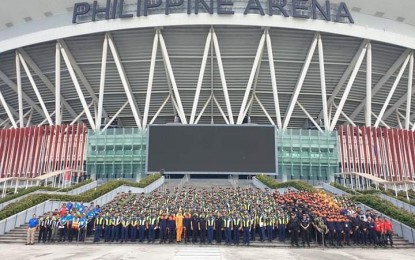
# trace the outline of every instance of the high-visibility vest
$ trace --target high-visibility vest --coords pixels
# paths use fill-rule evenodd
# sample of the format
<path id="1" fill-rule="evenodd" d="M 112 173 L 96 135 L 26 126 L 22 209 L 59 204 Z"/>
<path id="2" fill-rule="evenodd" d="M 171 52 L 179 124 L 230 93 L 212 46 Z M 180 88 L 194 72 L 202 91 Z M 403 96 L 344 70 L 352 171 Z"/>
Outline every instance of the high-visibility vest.
<path id="1" fill-rule="evenodd" d="M 251 220 L 249 219 L 245 219 L 241 222 L 243 222 L 243 227 L 250 227 L 251 223 Z"/>
<path id="2" fill-rule="evenodd" d="M 98 225 L 102 225 L 103 221 L 103 218 L 102 217 L 98 217 L 95 221 L 96 224 Z"/>
<path id="3" fill-rule="evenodd" d="M 240 219 L 234 219 L 233 222 L 234 226 L 239 226 L 240 222 Z"/>
<path id="4" fill-rule="evenodd" d="M 210 218 L 206 221 L 208 222 L 208 226 L 213 226 L 215 221 L 214 218 Z"/>
<path id="5" fill-rule="evenodd" d="M 225 220 L 224 218 L 224 224 L 225 228 L 230 228 L 230 227 L 232 220 L 230 218 L 226 218 Z"/>
<path id="6" fill-rule="evenodd" d="M 139 222 L 140 226 L 144 226 L 146 222 L 146 219 L 144 218 L 140 219 Z"/>

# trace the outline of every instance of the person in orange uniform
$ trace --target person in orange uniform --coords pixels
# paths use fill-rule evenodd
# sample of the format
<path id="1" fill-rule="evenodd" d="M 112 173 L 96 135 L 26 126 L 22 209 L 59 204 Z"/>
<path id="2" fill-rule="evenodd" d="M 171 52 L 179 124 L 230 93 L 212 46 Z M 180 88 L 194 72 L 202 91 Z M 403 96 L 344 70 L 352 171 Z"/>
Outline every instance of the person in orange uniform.
<path id="1" fill-rule="evenodd" d="M 181 211 L 180 210 L 176 216 L 176 240 L 178 243 L 181 242 L 183 230 L 183 218 L 184 218 Z"/>
<path id="2" fill-rule="evenodd" d="M 393 234 L 393 229 L 392 222 L 388 220 L 385 219 L 385 217 L 383 217 L 384 221 L 385 231 L 385 247 L 388 241 L 389 241 L 390 246 L 393 247 L 393 242 L 392 238 Z"/>

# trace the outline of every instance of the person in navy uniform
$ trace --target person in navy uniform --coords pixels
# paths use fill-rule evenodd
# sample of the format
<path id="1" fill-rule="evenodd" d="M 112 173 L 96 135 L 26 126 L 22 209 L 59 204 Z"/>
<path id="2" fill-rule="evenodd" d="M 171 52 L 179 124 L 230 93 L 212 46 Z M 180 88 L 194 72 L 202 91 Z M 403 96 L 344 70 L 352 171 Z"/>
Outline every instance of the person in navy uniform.
<path id="1" fill-rule="evenodd" d="M 233 221 L 231 217 L 225 212 L 223 220 L 224 229 L 225 233 L 225 244 L 227 245 L 231 245 L 231 235 L 232 223 Z"/>
<path id="2" fill-rule="evenodd" d="M 375 223 L 373 218 L 369 217 L 368 220 L 367 226 L 368 230 L 368 241 L 369 245 L 371 245 L 375 246 L 377 243 L 377 238 L 375 230 Z"/>
<path id="3" fill-rule="evenodd" d="M 215 224 L 215 219 L 214 217 L 210 212 L 207 218 L 207 238 L 208 244 L 212 244 L 214 234 Z"/>
<path id="4" fill-rule="evenodd" d="M 343 247 L 342 242 L 342 236 L 344 232 L 343 229 L 344 225 L 342 220 L 339 216 L 335 221 L 334 226 L 335 224 L 335 230 L 336 236 L 337 246 L 342 247 Z"/>
<path id="5" fill-rule="evenodd" d="M 245 212 L 245 215 L 243 219 L 242 219 L 243 237 L 243 245 L 249 246 L 250 240 L 250 236 L 252 220 L 251 219 L 249 216 L 248 212 Z"/>
<path id="6" fill-rule="evenodd" d="M 104 221 L 105 225 L 104 236 L 104 240 L 105 242 L 109 242 L 111 238 L 112 230 L 113 226 L 112 222 L 113 216 L 112 214 L 106 216 Z"/>
<path id="7" fill-rule="evenodd" d="M 175 216 L 176 215 L 172 212 L 170 216 L 169 216 L 167 221 L 167 225 L 169 232 L 169 243 L 173 243 L 175 239 L 176 221 Z"/>
<path id="8" fill-rule="evenodd" d="M 138 215 L 135 214 L 137 213 L 133 213 L 131 216 L 130 233 L 131 234 L 130 237 L 131 242 L 135 243 L 137 238 L 137 236 L 138 220 L 139 220 Z"/>
<path id="9" fill-rule="evenodd" d="M 288 228 L 291 238 L 291 244 L 292 246 L 297 245 L 295 246 L 299 247 L 298 240 L 298 236 L 300 225 L 300 224 L 296 215 L 293 214 L 288 224 Z"/>
<path id="10" fill-rule="evenodd" d="M 163 210 L 162 214 L 159 219 L 160 233 L 160 243 L 166 243 L 167 241 L 167 227 L 168 217 L 165 210 L 164 212 Z"/>
<path id="11" fill-rule="evenodd" d="M 119 213 L 115 213 L 117 214 L 112 218 L 112 229 L 111 238 L 111 242 L 118 242 L 120 237 L 121 221 L 121 215 L 120 217 Z"/>
<path id="12" fill-rule="evenodd" d="M 233 241 L 235 245 L 239 245 L 240 239 L 240 231 L 242 228 L 241 217 L 240 219 L 239 213 L 236 213 L 234 218 L 233 219 L 233 225 L 234 241 Z"/>
<path id="13" fill-rule="evenodd" d="M 223 221 L 222 217 L 220 212 L 218 212 L 217 217 L 215 220 L 215 224 L 216 242 L 217 244 L 221 244 L 222 239 Z"/>
<path id="14" fill-rule="evenodd" d="M 335 247 L 334 241 L 335 235 L 335 226 L 334 219 L 333 219 L 330 217 L 328 217 L 326 221 L 327 229 L 329 230 L 328 235 L 329 245 Z"/>
<path id="15" fill-rule="evenodd" d="M 41 216 L 39 219 L 39 227 L 38 242 L 39 244 L 42 240 L 45 244 L 45 241 L 43 241 L 43 238 L 46 237 L 46 218 L 45 216 Z"/>
<path id="16" fill-rule="evenodd" d="M 198 215 L 195 213 L 193 213 L 193 216 L 191 220 L 192 239 L 192 243 L 197 243 L 198 237 L 198 232 L 199 222 Z"/>
<path id="17" fill-rule="evenodd" d="M 359 224 L 359 244 L 363 245 L 367 245 L 367 241 L 368 227 L 368 223 L 365 219 L 362 215 Z"/>
<path id="18" fill-rule="evenodd" d="M 350 219 L 346 217 L 344 220 L 344 225 L 345 241 L 347 246 L 350 246 L 350 237 L 352 230 L 352 224 Z"/>
<path id="19" fill-rule="evenodd" d="M 120 219 L 122 219 L 121 224 L 121 243 L 129 241 L 128 240 L 128 234 L 130 223 L 130 218 L 126 215 L 125 215 Z"/>
<path id="20" fill-rule="evenodd" d="M 138 226 L 139 234 L 139 242 L 144 242 L 145 238 L 145 232 L 147 228 L 147 219 L 144 213 L 142 213 L 139 219 L 139 228 Z"/>
<path id="21" fill-rule="evenodd" d="M 202 213 L 200 216 L 199 220 L 198 227 L 200 234 L 200 243 L 202 244 L 206 244 L 206 240 L 207 222 L 204 214 Z"/>
<path id="22" fill-rule="evenodd" d="M 300 222 L 300 229 L 302 240 L 303 248 L 307 242 L 307 246 L 310 247 L 310 221 L 307 215 L 303 213 L 303 217 Z"/>
<path id="23" fill-rule="evenodd" d="M 148 219 L 147 223 L 148 237 L 148 243 L 154 243 L 155 241 L 155 230 L 158 226 L 158 219 L 153 211 Z"/>

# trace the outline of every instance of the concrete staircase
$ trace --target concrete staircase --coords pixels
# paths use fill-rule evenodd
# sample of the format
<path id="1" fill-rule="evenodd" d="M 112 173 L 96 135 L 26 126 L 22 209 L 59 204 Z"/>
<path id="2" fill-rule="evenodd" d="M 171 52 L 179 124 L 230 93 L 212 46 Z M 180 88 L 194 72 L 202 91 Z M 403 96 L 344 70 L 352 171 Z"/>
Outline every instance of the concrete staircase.
<path id="1" fill-rule="evenodd" d="M 2 236 L 0 236 L 0 244 L 11 244 L 9 243 L 18 244 L 26 244 L 26 236 L 27 226 L 21 226 Z M 267 242 L 261 242 L 257 241 L 252 241 L 250 244 L 251 247 L 271 247 L 282 248 L 291 247 L 290 241 L 287 240 L 285 243 L 280 242 L 277 240 L 272 241 L 271 243 Z M 414 245 L 410 244 L 406 241 L 396 236 L 393 237 L 394 241 L 394 249 L 413 249 Z M 364 247 L 358 246 L 345 246 L 342 248 L 364 248 L 373 249 L 373 246 L 368 246 Z M 86 244 L 93 244 L 93 240 L 92 236 L 86 239 L 86 242 L 79 242 Z M 121 245 L 119 243 L 105 243 L 101 242 L 97 244 Z M 313 248 L 321 247 L 312 242 L 310 245 Z M 37 244 L 38 233 L 36 232 L 35 237 L 35 241 Z M 45 243 L 48 244 L 61 244 L 56 242 L 54 243 Z M 223 240 L 221 246 L 225 246 Z M 134 244 L 129 242 L 124 244 Z M 155 244 L 159 244 L 157 240 Z M 192 246 L 191 242 L 188 246 Z M 198 243 L 193 246 L 198 246 Z M 77 242 L 74 240 L 73 244 Z M 300 246 L 301 244 L 301 238 L 300 240 Z M 242 243 L 239 245 L 242 246 Z M 147 244 L 147 242 L 144 243 Z"/>

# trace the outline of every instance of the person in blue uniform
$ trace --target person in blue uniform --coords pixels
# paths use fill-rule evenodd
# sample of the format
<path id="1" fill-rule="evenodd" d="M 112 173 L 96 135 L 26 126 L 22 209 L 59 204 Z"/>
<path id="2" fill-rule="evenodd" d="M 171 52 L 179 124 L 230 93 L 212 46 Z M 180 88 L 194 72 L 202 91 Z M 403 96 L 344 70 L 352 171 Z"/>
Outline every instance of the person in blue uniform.
<path id="1" fill-rule="evenodd" d="M 344 232 L 343 227 L 344 229 L 344 224 L 341 218 L 339 216 L 336 220 L 335 218 L 335 226 L 337 246 L 339 247 L 343 247 L 342 242 L 342 237 Z"/>
<path id="2" fill-rule="evenodd" d="M 166 243 L 167 241 L 167 228 L 168 217 L 165 210 L 163 212 L 159 219 L 160 235 L 160 243 Z"/>
<path id="3" fill-rule="evenodd" d="M 242 226 L 241 219 L 238 212 L 236 214 L 233 219 L 233 229 L 234 237 L 233 242 L 235 245 L 239 245 L 240 241 L 240 230 L 242 229 L 241 226 Z"/>
<path id="4" fill-rule="evenodd" d="M 225 235 L 225 244 L 227 245 L 231 245 L 231 235 L 232 223 L 233 221 L 231 217 L 225 212 L 223 220 Z"/>
<path id="5" fill-rule="evenodd" d="M 335 246 L 334 242 L 335 234 L 335 224 L 333 219 L 331 218 L 327 218 L 326 223 L 327 229 L 329 230 L 328 235 L 329 245 L 334 247 Z"/>
<path id="6" fill-rule="evenodd" d="M 243 245 L 249 246 L 250 242 L 250 236 L 252 221 L 249 215 L 248 216 L 248 212 L 245 212 L 245 215 L 243 219 L 242 219 L 243 237 Z"/>
<path id="7" fill-rule="evenodd" d="M 210 212 L 207 218 L 207 238 L 208 244 L 212 244 L 213 239 L 214 235 L 215 223 L 215 219 L 214 217 Z"/>
<path id="8" fill-rule="evenodd" d="M 147 228 L 147 218 L 143 212 L 139 218 L 139 224 L 138 228 L 139 234 L 139 242 L 144 242 L 145 238 L 145 232 Z"/>
<path id="9" fill-rule="evenodd" d="M 197 213 L 194 213 L 192 218 L 191 221 L 192 238 L 192 243 L 197 243 L 198 239 L 198 235 L 199 219 Z"/>
<path id="10" fill-rule="evenodd" d="M 204 214 L 202 213 L 199 218 L 198 226 L 198 230 L 200 234 L 200 243 L 202 244 L 206 244 L 206 238 L 207 226 L 207 222 Z"/>
<path id="11" fill-rule="evenodd" d="M 346 245 L 350 246 L 350 238 L 352 226 L 350 219 L 346 217 L 344 220 L 344 227 L 345 239 Z"/>
<path id="12" fill-rule="evenodd" d="M 79 241 L 85 241 L 87 225 L 89 223 L 87 222 L 88 220 L 86 216 L 86 214 L 82 214 L 79 220 Z"/>
<path id="13" fill-rule="evenodd" d="M 130 222 L 131 222 L 129 217 L 126 215 L 125 214 L 122 218 L 121 225 L 121 243 L 126 242 L 128 241 L 129 237 L 128 238 L 129 230 Z"/>
<path id="14" fill-rule="evenodd" d="M 95 228 L 94 237 L 94 243 L 96 243 L 100 241 L 101 234 L 105 224 L 105 220 L 101 213 L 95 218 L 94 225 L 94 230 Z"/>

